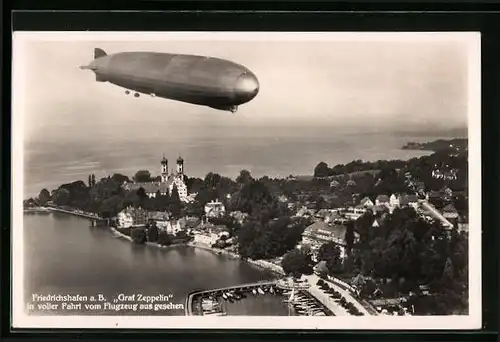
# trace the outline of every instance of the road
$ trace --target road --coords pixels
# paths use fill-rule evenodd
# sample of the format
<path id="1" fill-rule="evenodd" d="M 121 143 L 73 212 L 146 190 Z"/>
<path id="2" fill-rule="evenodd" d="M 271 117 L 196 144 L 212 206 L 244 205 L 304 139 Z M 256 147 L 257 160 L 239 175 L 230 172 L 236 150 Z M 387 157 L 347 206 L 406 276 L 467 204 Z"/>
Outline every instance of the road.
<path id="1" fill-rule="evenodd" d="M 343 307 L 327 294 L 320 289 L 316 284 L 320 278 L 316 274 L 305 276 L 309 284 L 311 285 L 308 291 L 319 300 L 322 304 L 326 306 L 337 316 L 344 316 L 349 314 L 345 308 Z M 350 302 L 361 312 L 365 315 L 371 315 L 362 304 L 357 301 L 350 293 L 334 283 L 324 279 L 322 280 L 328 284 L 328 285 L 340 293 L 344 297 L 346 301 Z"/>

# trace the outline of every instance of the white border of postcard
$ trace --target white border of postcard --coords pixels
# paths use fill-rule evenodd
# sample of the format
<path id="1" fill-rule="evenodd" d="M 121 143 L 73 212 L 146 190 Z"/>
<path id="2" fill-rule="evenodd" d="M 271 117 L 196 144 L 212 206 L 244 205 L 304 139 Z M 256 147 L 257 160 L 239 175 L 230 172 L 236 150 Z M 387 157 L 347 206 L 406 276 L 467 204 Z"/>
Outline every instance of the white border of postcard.
<path id="1" fill-rule="evenodd" d="M 12 325 L 16 328 L 126 328 L 149 329 L 349 329 L 368 329 L 372 330 L 389 329 L 479 329 L 482 323 L 481 312 L 481 145 L 481 117 L 480 32 L 437 32 L 415 33 L 404 32 L 384 33 L 353 32 L 349 33 L 316 32 L 312 33 L 244 32 L 13 32 L 12 138 L 12 228 L 12 304 Z M 23 85 L 23 43 L 34 40 L 40 41 L 105 41 L 111 41 L 222 40 L 245 41 L 257 40 L 350 41 L 394 41 L 403 40 L 446 41 L 455 40 L 467 42 L 469 48 L 468 65 L 469 94 L 468 105 L 469 170 L 469 288 L 469 316 L 377 316 L 343 317 L 234 316 L 216 317 L 190 316 L 147 317 L 129 316 L 31 316 L 24 314 L 23 285 L 23 212 L 22 208 L 23 196 L 23 100 L 20 96 Z"/>

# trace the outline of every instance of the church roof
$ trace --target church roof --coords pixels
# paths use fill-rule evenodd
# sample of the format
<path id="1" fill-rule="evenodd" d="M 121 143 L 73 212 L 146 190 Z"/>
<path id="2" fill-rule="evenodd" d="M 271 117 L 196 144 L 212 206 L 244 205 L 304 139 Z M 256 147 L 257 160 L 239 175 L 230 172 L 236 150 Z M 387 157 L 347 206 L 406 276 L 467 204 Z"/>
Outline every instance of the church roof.
<path id="1" fill-rule="evenodd" d="M 180 155 L 177 159 L 178 164 L 179 163 L 182 163 L 184 161 L 182 157 Z"/>
<path id="2" fill-rule="evenodd" d="M 165 193 L 169 191 L 170 186 L 173 181 L 172 179 L 168 179 L 167 182 L 160 182 L 138 183 L 131 183 L 127 184 L 127 188 L 132 191 L 137 190 L 142 187 L 145 191 L 147 193 L 155 193 L 160 190 L 160 193 Z"/>

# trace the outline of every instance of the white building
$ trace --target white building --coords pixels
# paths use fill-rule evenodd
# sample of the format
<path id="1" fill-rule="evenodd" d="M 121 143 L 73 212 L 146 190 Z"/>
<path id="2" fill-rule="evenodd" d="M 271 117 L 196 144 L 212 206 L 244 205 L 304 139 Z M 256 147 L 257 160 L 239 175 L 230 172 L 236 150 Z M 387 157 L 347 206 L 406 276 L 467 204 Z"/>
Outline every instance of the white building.
<path id="1" fill-rule="evenodd" d="M 117 217 L 118 223 L 118 227 L 123 228 L 129 228 L 135 226 L 145 225 L 147 220 L 147 215 L 146 211 L 141 208 L 128 207 L 118 213 Z"/>
<path id="2" fill-rule="evenodd" d="M 400 206 L 400 200 L 401 196 L 398 194 L 392 194 L 389 199 L 389 203 L 392 208 L 395 208 Z"/>
<path id="3" fill-rule="evenodd" d="M 219 217 L 223 217 L 225 214 L 225 207 L 223 203 L 219 201 L 212 201 L 208 203 L 206 203 L 205 208 L 204 207 L 206 217 L 216 218 Z"/>
<path id="4" fill-rule="evenodd" d="M 341 213 L 346 218 L 352 220 L 356 220 L 360 217 L 365 213 L 367 212 L 367 209 L 362 207 L 349 207 L 342 210 Z"/>
<path id="5" fill-rule="evenodd" d="M 219 238 L 219 235 L 215 233 L 200 232 L 196 232 L 194 236 L 194 242 L 197 243 L 203 244 L 209 246 L 211 246 L 216 243 Z"/>

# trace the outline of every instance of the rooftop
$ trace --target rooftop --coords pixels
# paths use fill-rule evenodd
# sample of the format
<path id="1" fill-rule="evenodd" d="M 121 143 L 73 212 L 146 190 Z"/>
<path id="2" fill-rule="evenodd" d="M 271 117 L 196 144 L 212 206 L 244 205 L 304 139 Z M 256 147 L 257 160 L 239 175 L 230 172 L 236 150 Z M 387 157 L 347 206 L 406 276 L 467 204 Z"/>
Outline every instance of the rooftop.
<path id="1" fill-rule="evenodd" d="M 344 239 L 346 230 L 346 227 L 343 225 L 333 224 L 329 224 L 325 222 L 321 221 L 319 221 L 312 224 L 305 229 L 305 232 L 312 234 L 325 234 L 325 233 L 333 236 L 338 239 Z"/>

